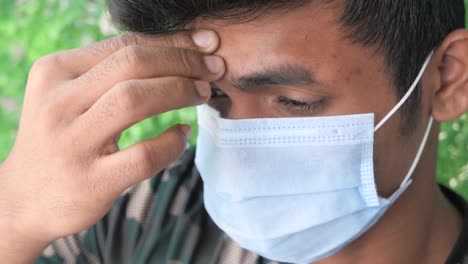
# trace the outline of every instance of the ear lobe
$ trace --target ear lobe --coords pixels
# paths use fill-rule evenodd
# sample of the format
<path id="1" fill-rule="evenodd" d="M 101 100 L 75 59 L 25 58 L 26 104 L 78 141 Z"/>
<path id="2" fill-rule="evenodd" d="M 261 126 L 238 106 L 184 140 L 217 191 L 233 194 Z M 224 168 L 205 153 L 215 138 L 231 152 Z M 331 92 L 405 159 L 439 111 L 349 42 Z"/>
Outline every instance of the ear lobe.
<path id="1" fill-rule="evenodd" d="M 440 83 L 440 87 L 437 88 L 434 94 L 432 109 L 432 114 L 437 121 L 451 121 L 461 116 L 468 111 L 468 31 L 464 30 L 457 30 L 448 36 L 439 49 L 439 51 L 442 55 L 442 60 L 439 65 Z"/>

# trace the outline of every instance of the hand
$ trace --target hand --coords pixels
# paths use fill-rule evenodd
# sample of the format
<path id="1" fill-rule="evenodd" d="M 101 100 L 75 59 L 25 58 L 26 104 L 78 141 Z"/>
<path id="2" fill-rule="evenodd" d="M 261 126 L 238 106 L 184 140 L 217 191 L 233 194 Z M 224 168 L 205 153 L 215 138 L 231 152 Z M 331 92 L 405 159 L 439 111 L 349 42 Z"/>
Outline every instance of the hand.
<path id="1" fill-rule="evenodd" d="M 145 37 L 134 34 L 124 34 L 84 48 L 60 52 L 45 57 L 37 61 L 30 72 L 18 135 L 13 150 L 0 169 L 0 227 L 23 239 L 46 242 L 87 229 L 101 219 L 110 208 L 114 200 L 129 187 L 156 174 L 179 157 L 184 150 L 190 134 L 190 127 L 183 125 L 172 127 L 157 137 L 137 144 L 125 150 L 119 151 L 116 140 L 122 132 L 137 122 L 167 111 L 205 103 L 210 98 L 211 90 L 208 82 L 216 80 L 224 75 L 225 65 L 220 57 L 206 55 L 213 53 L 218 48 L 219 40 L 215 32 L 206 30 L 201 32 L 206 46 L 197 46 L 192 38 L 193 31 L 185 31 L 162 37 Z M 207 36 L 211 36 L 212 42 L 206 43 Z"/>

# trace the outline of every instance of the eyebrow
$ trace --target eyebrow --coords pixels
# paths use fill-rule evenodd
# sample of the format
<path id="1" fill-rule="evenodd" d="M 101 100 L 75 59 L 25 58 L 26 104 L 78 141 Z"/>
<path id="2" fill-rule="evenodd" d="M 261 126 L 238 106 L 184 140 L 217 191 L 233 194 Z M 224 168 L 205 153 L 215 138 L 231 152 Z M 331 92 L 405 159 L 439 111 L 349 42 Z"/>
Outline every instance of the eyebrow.
<path id="1" fill-rule="evenodd" d="M 270 67 L 262 71 L 257 72 L 248 74 L 243 76 L 231 78 L 232 84 L 239 89 L 247 91 L 257 88 L 266 86 L 279 85 L 297 86 L 301 85 L 309 85 L 316 84 L 317 82 L 312 71 L 302 66 L 297 64 L 287 63 L 283 63 L 273 67 Z"/>

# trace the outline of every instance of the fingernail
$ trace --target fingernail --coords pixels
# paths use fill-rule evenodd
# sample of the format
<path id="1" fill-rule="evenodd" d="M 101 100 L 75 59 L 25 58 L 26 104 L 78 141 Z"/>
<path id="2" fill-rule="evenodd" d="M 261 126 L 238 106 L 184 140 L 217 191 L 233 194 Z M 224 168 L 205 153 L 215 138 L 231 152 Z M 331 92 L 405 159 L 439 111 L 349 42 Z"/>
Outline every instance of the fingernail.
<path id="1" fill-rule="evenodd" d="M 194 83 L 196 87 L 198 93 L 200 97 L 205 98 L 211 96 L 211 86 L 208 82 L 202 81 L 194 81 Z"/>
<path id="2" fill-rule="evenodd" d="M 192 36 L 194 43 L 200 47 L 204 48 L 208 48 L 212 46 L 215 42 L 216 38 L 216 34 L 211 30 L 197 30 Z"/>
<path id="3" fill-rule="evenodd" d="M 183 132 L 185 137 L 187 141 L 190 139 L 192 134 L 192 130 L 190 126 L 186 125 L 179 125 L 179 127 L 182 131 Z"/>
<path id="4" fill-rule="evenodd" d="M 208 70 L 213 73 L 219 73 L 223 71 L 224 71 L 224 62 L 221 57 L 217 56 L 205 56 L 204 59 L 205 64 Z"/>

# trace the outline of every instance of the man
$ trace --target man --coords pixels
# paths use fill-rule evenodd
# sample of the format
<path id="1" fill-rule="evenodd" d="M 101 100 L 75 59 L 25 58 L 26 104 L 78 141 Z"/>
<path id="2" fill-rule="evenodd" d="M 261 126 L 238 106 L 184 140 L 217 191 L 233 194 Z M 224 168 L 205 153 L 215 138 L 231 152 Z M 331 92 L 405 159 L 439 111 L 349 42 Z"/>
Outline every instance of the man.
<path id="1" fill-rule="evenodd" d="M 204 1 L 110 0 L 109 7 L 114 20 L 129 31 L 146 34 L 127 34 L 80 49 L 60 52 L 40 59 L 31 70 L 19 132 L 14 149 L 0 168 L 0 230 L 2 234 L 0 254 L 5 263 L 211 263 L 468 263 L 468 225 L 467 206 L 461 197 L 434 182 L 439 122 L 457 119 L 468 110 L 468 31 L 463 29 L 465 16 L 463 0 L 295 1 Z M 200 132 L 197 148 L 184 151 L 191 130 L 185 125 L 175 126 L 157 137 L 137 144 L 125 150 L 119 150 L 116 143 L 121 132 L 138 121 L 174 109 L 207 103 L 199 108 Z"/>

